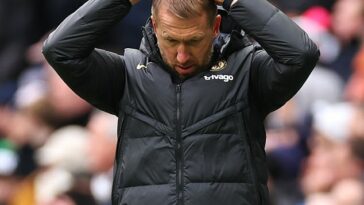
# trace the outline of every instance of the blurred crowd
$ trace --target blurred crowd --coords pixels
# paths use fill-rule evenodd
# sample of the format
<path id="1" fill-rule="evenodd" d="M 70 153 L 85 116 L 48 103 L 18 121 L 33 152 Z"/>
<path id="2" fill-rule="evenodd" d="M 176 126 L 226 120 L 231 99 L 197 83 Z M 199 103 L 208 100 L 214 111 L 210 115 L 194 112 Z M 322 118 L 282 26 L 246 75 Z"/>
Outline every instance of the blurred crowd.
<path id="1" fill-rule="evenodd" d="M 112 169 L 117 140 L 117 118 L 95 109 L 72 92 L 45 61 L 41 53 L 42 43 L 48 34 L 68 15 L 87 0 L 0 0 L 0 205 L 110 205 L 112 178 Z M 321 50 L 321 56 L 319 62 L 309 78 L 297 95 L 284 106 L 267 117 L 266 124 L 267 132 L 266 149 L 270 174 L 269 186 L 273 205 L 364 205 L 364 0 L 272 0 L 270 1 L 292 18 L 315 42 Z M 138 48 L 141 37 L 141 27 L 150 15 L 150 1 L 144 0 L 132 9 L 130 14 L 118 25 L 100 40 L 99 47 L 122 54 L 124 48 L 129 47 Z"/>

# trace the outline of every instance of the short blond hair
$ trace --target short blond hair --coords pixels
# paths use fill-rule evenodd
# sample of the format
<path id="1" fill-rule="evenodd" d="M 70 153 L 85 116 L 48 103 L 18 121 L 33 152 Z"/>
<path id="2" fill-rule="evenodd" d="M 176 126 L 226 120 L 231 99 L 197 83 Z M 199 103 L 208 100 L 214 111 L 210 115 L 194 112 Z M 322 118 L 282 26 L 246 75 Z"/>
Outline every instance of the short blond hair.
<path id="1" fill-rule="evenodd" d="M 200 16 L 205 12 L 207 13 L 208 21 L 211 25 L 212 25 L 217 14 L 217 7 L 213 0 L 153 0 L 152 5 L 152 15 L 156 17 L 157 17 L 158 13 L 158 9 L 160 8 L 161 4 L 163 4 L 167 6 L 168 11 L 180 18 L 185 19 L 187 18 Z"/>

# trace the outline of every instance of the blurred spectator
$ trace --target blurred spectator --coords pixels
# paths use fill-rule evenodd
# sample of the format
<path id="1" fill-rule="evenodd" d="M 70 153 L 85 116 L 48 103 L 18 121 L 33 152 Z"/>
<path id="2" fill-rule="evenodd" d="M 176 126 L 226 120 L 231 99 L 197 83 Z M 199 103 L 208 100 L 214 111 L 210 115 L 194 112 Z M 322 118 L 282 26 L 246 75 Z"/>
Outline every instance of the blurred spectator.
<path id="1" fill-rule="evenodd" d="M 7 106 L 3 105 L 0 104 L 0 138 L 6 137 L 5 136 L 7 132 L 10 127 L 9 122 L 9 120 L 12 114 L 12 110 Z"/>
<path id="2" fill-rule="evenodd" d="M 58 196 L 50 202 L 45 204 L 38 204 L 41 205 L 97 205 L 95 200 L 93 198 L 91 194 L 89 193 L 80 192 L 80 190 L 76 188 L 73 189 L 75 190 L 69 191 Z"/>
<path id="3" fill-rule="evenodd" d="M 89 123 L 88 123 L 87 127 L 90 132 L 90 137 L 87 150 L 89 154 L 90 166 L 90 170 L 93 174 L 91 181 L 91 191 L 96 199 L 100 205 L 106 205 L 111 204 L 111 198 L 112 176 L 113 174 L 112 169 L 115 155 L 117 138 L 117 117 L 100 111 L 96 111 L 92 116 Z"/>
<path id="4" fill-rule="evenodd" d="M 5 203 L 7 205 L 37 205 L 36 203 L 35 196 L 35 192 L 34 183 L 35 175 L 31 175 L 26 178 L 27 179 L 20 181 L 22 182 L 16 182 L 16 186 L 13 191 L 10 195 L 8 199 Z"/>
<path id="5" fill-rule="evenodd" d="M 0 139 L 0 162 L 1 160 L 0 167 L 0 176 L 7 176 L 11 174 L 15 169 L 18 161 L 17 156 L 15 152 L 15 149 L 12 143 L 7 140 L 3 139 Z"/>
<path id="6" fill-rule="evenodd" d="M 354 115 L 353 120 L 350 127 L 351 133 L 350 137 L 354 139 L 364 139 L 364 128 L 363 124 L 364 120 L 364 105 L 362 104 L 360 105 L 358 105 L 358 109 L 356 111 Z"/>
<path id="7" fill-rule="evenodd" d="M 281 205 L 291 205 L 303 200 L 303 198 L 298 181 L 303 160 L 307 157 L 307 139 L 310 135 L 310 118 L 313 113 L 315 105 L 320 102 L 335 103 L 342 100 L 342 92 L 344 87 L 344 83 L 338 75 L 325 65 L 331 62 L 337 57 L 340 47 L 336 38 L 329 32 L 330 22 L 330 14 L 325 8 L 316 6 L 305 11 L 299 16 L 293 18 L 298 25 L 307 32 L 310 37 L 320 48 L 321 54 L 319 62 L 303 86 L 293 99 L 287 103 L 280 109 L 268 116 L 266 124 L 267 134 L 266 148 L 270 171 L 273 187 L 271 191 L 275 203 Z"/>
<path id="8" fill-rule="evenodd" d="M 306 201 L 305 205 L 362 205 L 364 202 L 364 189 L 363 184 L 361 181 L 350 179 L 346 179 L 337 183 L 334 187 L 332 191 L 333 192 L 325 193 L 316 193 L 309 196 Z"/>
<path id="9" fill-rule="evenodd" d="M 63 127 L 53 132 L 47 141 L 37 152 L 37 159 L 39 163 L 43 166 L 58 167 L 64 169 L 73 173 L 87 173 L 89 170 L 89 163 L 87 149 L 87 145 L 89 138 L 89 131 L 83 127 L 77 126 L 72 126 Z"/>
<path id="10" fill-rule="evenodd" d="M 294 204 L 302 200 L 303 197 L 300 191 L 298 181 L 299 172 L 301 168 L 301 161 L 305 158 L 306 154 L 304 140 L 299 132 L 299 124 L 300 116 L 295 101 L 291 100 L 278 110 L 268 116 L 266 123 L 267 134 L 266 145 L 266 149 L 271 182 L 271 189 L 270 191 L 272 195 L 273 204 L 282 205 L 289 205 Z"/>
<path id="11" fill-rule="evenodd" d="M 46 142 L 37 152 L 37 161 L 41 167 L 28 176 L 23 180 L 14 194 L 10 201 L 10 205 L 36 205 L 49 203 L 59 195 L 71 189 L 76 184 L 80 182 L 84 179 L 84 174 L 87 174 L 89 166 L 87 158 L 86 146 L 89 135 L 87 129 L 77 126 L 68 126 L 55 131 L 51 134 Z"/>
<path id="12" fill-rule="evenodd" d="M 95 197 L 100 204 L 110 204 L 111 189 L 112 183 L 112 169 L 116 146 L 116 125 L 117 121 L 116 117 L 99 111 L 97 111 L 92 116 L 87 128 L 78 126 L 65 126 L 55 131 L 49 136 L 44 144 L 37 151 L 36 159 L 40 167 L 22 181 L 11 199 L 10 205 L 50 205 L 54 203 L 66 202 L 69 196 L 67 192 L 76 186 L 76 192 L 84 190 L 87 194 L 83 200 L 88 200 L 95 201 Z M 76 204 L 83 204 L 81 199 L 70 200 Z M 82 187 L 77 186 L 82 182 Z"/>
<path id="13" fill-rule="evenodd" d="M 337 0 L 334 6 L 332 17 L 332 29 L 335 35 L 340 39 L 341 43 L 345 45 L 349 43 L 354 40 L 358 40 L 361 36 L 363 27 L 363 20 L 364 16 L 363 12 L 363 1 L 359 0 Z"/>
<path id="14" fill-rule="evenodd" d="M 87 151 L 89 152 L 90 160 L 90 168 L 92 172 L 96 173 L 100 173 L 108 171 L 112 168 L 114 161 L 116 147 L 117 135 L 117 117 L 100 111 L 95 111 L 91 117 L 87 127 L 90 133 L 89 141 Z"/>
<path id="15" fill-rule="evenodd" d="M 47 77 L 48 88 L 46 97 L 50 105 L 53 109 L 55 116 L 57 116 L 59 121 L 56 126 L 59 127 L 71 124 L 86 125 L 89 119 L 93 107 L 74 93 L 63 81 L 50 66 L 49 64 L 45 64 L 44 66 Z"/>
<path id="16" fill-rule="evenodd" d="M 335 61 L 330 64 L 330 67 L 340 75 L 346 83 L 352 71 L 352 62 L 355 55 L 358 51 L 359 47 L 359 40 L 361 36 L 363 31 L 364 21 L 364 2 L 361 0 L 337 0 L 334 6 L 332 16 L 332 30 L 335 35 L 339 40 L 341 47 L 341 51 L 338 57 Z"/>
<path id="17" fill-rule="evenodd" d="M 304 205 L 334 205 L 335 203 L 334 199 L 328 194 L 320 193 L 315 193 L 317 194 L 313 194 L 308 197 Z"/>
<path id="18" fill-rule="evenodd" d="M 362 150 L 364 150 L 364 139 L 360 138 L 349 138 L 352 134 L 352 125 L 355 121 L 354 116 L 358 109 L 357 107 L 349 103 L 339 103 L 341 104 L 327 105 L 319 108 L 316 112 L 314 118 L 314 133 L 310 146 L 311 153 L 306 162 L 303 172 L 301 184 L 306 197 L 306 204 L 321 204 L 312 202 L 312 197 L 320 193 L 325 193 L 325 199 L 336 205 L 356 205 L 363 204 L 363 193 L 364 154 Z"/>
<path id="19" fill-rule="evenodd" d="M 359 104 L 364 104 L 364 42 L 363 40 L 362 45 L 360 51 L 357 53 L 353 61 L 353 66 L 354 70 L 352 74 L 346 87 L 345 95 L 346 99 Z"/>
<path id="20" fill-rule="evenodd" d="M 363 205 L 364 203 L 364 186 L 362 181 L 351 179 L 345 179 L 336 184 L 332 192 L 332 197 L 335 205 Z"/>
<path id="21" fill-rule="evenodd" d="M 326 66 L 334 61 L 337 57 L 340 50 L 340 46 L 335 36 L 334 36 L 329 32 L 330 20 L 330 15 L 327 10 L 321 7 L 311 7 L 300 16 L 293 19 L 301 28 L 307 32 L 310 37 L 318 46 L 321 53 L 319 61 L 317 65 L 303 86 L 293 99 L 299 108 L 297 115 L 301 117 L 301 122 L 308 115 L 312 115 L 313 106 L 318 102 L 322 101 L 331 103 L 340 102 L 343 98 L 342 94 L 344 87 L 344 82 L 337 73 L 333 72 L 330 67 Z"/>
<path id="22" fill-rule="evenodd" d="M 14 173 L 15 175 L 24 177 L 34 171 L 37 167 L 36 163 L 33 157 L 34 150 L 43 145 L 47 139 L 48 135 L 53 131 L 54 127 L 49 123 L 47 114 L 49 115 L 47 107 L 44 107 L 43 101 L 39 101 L 27 107 L 17 111 L 13 111 L 11 115 L 8 119 L 8 128 L 5 137 L 15 144 L 17 152 L 19 159 L 16 171 Z"/>
<path id="23" fill-rule="evenodd" d="M 7 119 L 0 123 L 0 134 L 2 130 L 4 136 L 11 140 L 16 145 L 19 158 L 19 163 L 15 174 L 21 176 L 25 176 L 35 170 L 37 165 L 34 161 L 33 156 L 34 150 L 43 145 L 51 131 L 58 127 L 70 124 L 86 124 L 91 110 L 91 106 L 74 94 L 53 71 L 52 69 L 48 68 L 43 59 L 44 58 L 32 59 L 35 66 L 25 72 L 21 76 L 18 89 L 15 94 L 14 107 L 16 109 L 11 110 L 3 108 L 1 114 Z M 30 48 L 31 51 L 40 53 L 39 42 Z"/>
<path id="24" fill-rule="evenodd" d="M 8 202 L 8 200 L 16 186 L 16 180 L 12 175 L 12 174 L 16 168 L 18 162 L 18 158 L 15 151 L 14 146 L 8 140 L 0 138 L 0 205 L 4 205 L 7 200 Z"/>
<path id="25" fill-rule="evenodd" d="M 328 10 L 322 7 L 316 6 L 308 9 L 299 16 L 292 19 L 304 30 L 305 30 L 312 40 L 317 44 L 320 49 L 320 56 L 319 63 L 325 65 L 326 65 L 334 61 L 337 57 L 340 50 L 340 44 L 337 38 L 330 32 L 331 22 L 331 15 Z"/>
<path id="26" fill-rule="evenodd" d="M 326 192 L 330 190 L 338 178 L 340 174 L 338 170 L 341 165 L 338 158 L 341 150 L 346 149 L 344 143 L 350 132 L 349 127 L 354 111 L 354 108 L 349 104 L 339 104 L 335 105 L 324 105 L 318 108 L 314 116 L 313 128 L 314 128 L 313 137 L 312 135 L 309 142 L 310 148 L 310 155 L 308 158 L 303 171 L 302 186 L 303 191 L 306 195 L 321 192 Z"/>
<path id="27" fill-rule="evenodd" d="M 48 110 L 48 121 L 52 126 L 56 128 L 71 124 L 86 125 L 88 121 L 92 108 L 89 104 L 79 97 L 66 85 L 45 60 L 41 53 L 41 49 L 45 35 L 40 40 L 32 45 L 27 52 L 27 59 L 30 65 L 19 77 L 18 88 L 14 97 L 14 105 L 17 109 L 21 109 L 39 101 L 42 101 L 43 109 Z"/>

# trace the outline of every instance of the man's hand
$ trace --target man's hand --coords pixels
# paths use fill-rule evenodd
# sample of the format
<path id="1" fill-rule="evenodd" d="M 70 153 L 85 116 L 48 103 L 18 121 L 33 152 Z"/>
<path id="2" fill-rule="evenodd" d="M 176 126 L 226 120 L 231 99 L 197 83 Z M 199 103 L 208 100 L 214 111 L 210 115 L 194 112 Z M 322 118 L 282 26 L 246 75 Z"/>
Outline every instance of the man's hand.
<path id="1" fill-rule="evenodd" d="M 223 5 L 224 1 L 224 0 L 213 0 L 216 5 L 221 6 Z M 236 3 L 238 0 L 230 0 L 232 1 L 225 0 L 228 1 L 228 2 L 225 3 L 231 3 L 231 5 L 229 5 L 229 7 Z"/>
<path id="2" fill-rule="evenodd" d="M 223 4 L 224 0 L 214 0 L 214 1 L 216 5 L 221 6 Z"/>
<path id="3" fill-rule="evenodd" d="M 137 4 L 140 0 L 129 0 L 132 5 L 133 5 Z"/>

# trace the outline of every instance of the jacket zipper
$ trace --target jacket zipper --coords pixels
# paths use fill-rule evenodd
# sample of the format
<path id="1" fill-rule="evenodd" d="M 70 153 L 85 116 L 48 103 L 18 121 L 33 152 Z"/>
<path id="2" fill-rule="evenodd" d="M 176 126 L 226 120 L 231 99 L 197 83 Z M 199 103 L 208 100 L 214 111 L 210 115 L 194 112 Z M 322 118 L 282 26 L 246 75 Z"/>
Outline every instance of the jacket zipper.
<path id="1" fill-rule="evenodd" d="M 176 85 L 176 101 L 177 105 L 176 112 L 176 148 L 175 146 L 176 152 L 176 183 L 177 201 L 177 205 L 183 205 L 183 190 L 184 186 L 183 177 L 183 154 L 181 127 L 181 107 L 181 85 L 180 83 Z"/>

